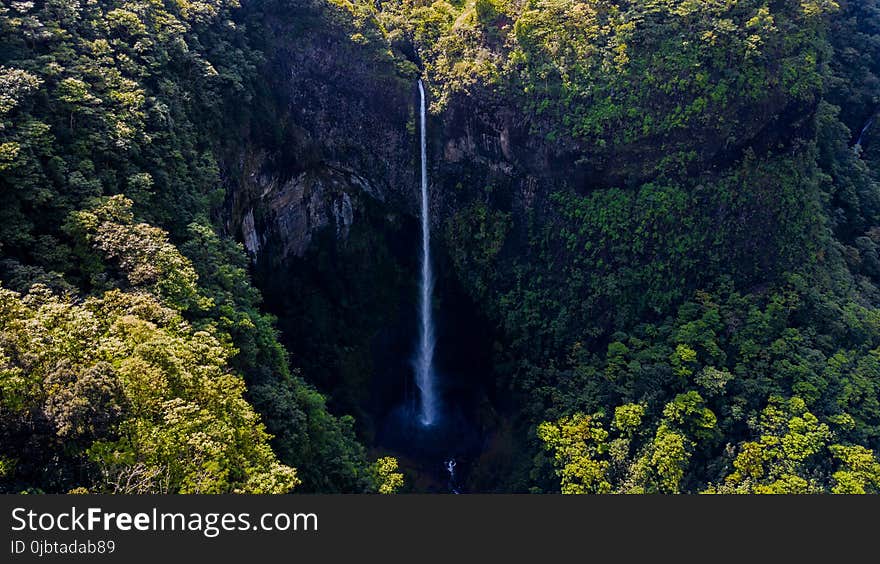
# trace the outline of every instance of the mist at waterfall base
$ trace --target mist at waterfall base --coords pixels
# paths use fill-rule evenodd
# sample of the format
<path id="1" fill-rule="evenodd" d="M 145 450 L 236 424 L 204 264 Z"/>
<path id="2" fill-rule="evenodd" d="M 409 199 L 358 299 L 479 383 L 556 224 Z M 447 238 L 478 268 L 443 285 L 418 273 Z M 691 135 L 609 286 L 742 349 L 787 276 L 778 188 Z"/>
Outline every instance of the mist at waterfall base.
<path id="1" fill-rule="evenodd" d="M 481 340 L 466 342 L 471 333 L 457 332 L 455 326 L 467 319 L 467 313 L 448 303 L 451 309 L 437 311 L 437 352 L 434 365 L 435 392 L 439 401 L 435 419 L 431 425 L 425 425 L 421 419 L 420 396 L 411 359 L 405 359 L 396 366 L 384 366 L 394 372 L 394 378 L 402 384 L 393 406 L 383 419 L 377 438 L 376 444 L 402 458 L 401 463 L 416 466 L 418 471 L 429 476 L 431 481 L 441 485 L 449 478 L 447 464 L 449 460 L 456 460 L 455 472 L 459 479 L 466 477 L 471 461 L 483 451 L 485 438 L 480 421 L 480 409 L 487 395 L 480 377 L 489 373 L 489 360 L 484 347 L 479 346 Z"/>

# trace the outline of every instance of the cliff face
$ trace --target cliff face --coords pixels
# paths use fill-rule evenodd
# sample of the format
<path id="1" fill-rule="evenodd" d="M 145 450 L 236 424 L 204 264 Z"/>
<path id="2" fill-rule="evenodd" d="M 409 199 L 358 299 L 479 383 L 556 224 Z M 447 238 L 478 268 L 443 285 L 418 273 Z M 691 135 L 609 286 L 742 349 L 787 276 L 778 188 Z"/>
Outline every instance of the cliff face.
<path id="1" fill-rule="evenodd" d="M 364 199 L 370 199 L 397 210 L 415 210 L 416 199 L 413 193 L 416 177 L 413 171 L 413 82 L 399 74 L 392 59 L 362 38 L 354 37 L 351 19 L 332 20 L 340 15 L 330 7 L 268 11 L 260 22 L 266 58 L 261 72 L 266 79 L 266 90 L 257 93 L 260 113 L 241 143 L 229 156 L 226 163 L 228 230 L 243 241 L 254 261 L 278 264 L 304 256 L 318 232 L 329 228 L 341 241 L 348 237 L 352 224 L 363 220 Z"/>
<path id="2" fill-rule="evenodd" d="M 418 216 L 417 123 L 414 83 L 407 77 L 395 77 L 396 92 L 382 89 L 390 84 L 377 83 L 375 77 L 363 77 L 360 86 L 342 86 L 341 73 L 309 73 L 309 63 L 322 68 L 330 60 L 344 59 L 344 55 L 329 56 L 321 52 L 311 62 L 303 60 L 283 73 L 289 77 L 284 95 L 288 105 L 280 116 L 283 142 L 278 146 L 251 139 L 226 166 L 229 189 L 227 228 L 241 240 L 254 261 L 279 264 L 306 254 L 317 233 L 327 229 L 342 244 L 347 239 L 353 222 L 364 221 L 366 199 L 391 212 Z M 510 108 L 482 108 L 477 101 L 461 97 L 438 116 L 429 116 L 428 142 L 433 227 L 438 229 L 485 186 L 502 185 L 513 194 L 509 204 L 521 212 L 534 206 L 539 183 L 546 188 L 549 181 L 561 185 L 578 175 L 577 167 L 561 166 L 564 157 L 554 154 L 551 146 L 527 134 Z M 333 45 L 324 45 L 325 51 L 338 51 Z"/>
<path id="3" fill-rule="evenodd" d="M 317 234 L 327 229 L 341 242 L 347 240 L 354 221 L 361 218 L 365 197 L 385 204 L 385 194 L 369 181 L 355 173 L 324 165 L 311 168 L 285 180 L 276 172 L 272 172 L 267 163 L 265 153 L 261 151 L 254 154 L 247 154 L 242 160 L 243 175 L 235 195 L 235 207 L 243 216 L 231 219 L 228 225 L 232 227 L 238 224 L 239 235 L 253 261 L 279 264 L 293 257 L 303 258 Z"/>

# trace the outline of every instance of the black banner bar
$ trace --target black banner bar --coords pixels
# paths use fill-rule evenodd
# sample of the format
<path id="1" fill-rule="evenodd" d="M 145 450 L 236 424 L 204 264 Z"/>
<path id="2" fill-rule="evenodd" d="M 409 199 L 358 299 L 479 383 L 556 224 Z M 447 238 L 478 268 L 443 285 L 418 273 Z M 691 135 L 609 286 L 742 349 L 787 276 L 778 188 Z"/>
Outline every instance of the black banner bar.
<path id="1" fill-rule="evenodd" d="M 698 560 L 740 554 L 750 562 L 765 562 L 773 555 L 788 563 L 804 557 L 811 561 L 823 554 L 834 561 L 866 554 L 875 559 L 877 497 L 642 496 L 414 495 L 170 496 L 15 496 L 0 496 L 2 538 L 0 562 L 64 561 L 69 562 L 173 562 L 193 560 L 199 562 L 247 562 L 277 558 L 282 562 L 485 562 L 633 560 L 664 561 Z"/>

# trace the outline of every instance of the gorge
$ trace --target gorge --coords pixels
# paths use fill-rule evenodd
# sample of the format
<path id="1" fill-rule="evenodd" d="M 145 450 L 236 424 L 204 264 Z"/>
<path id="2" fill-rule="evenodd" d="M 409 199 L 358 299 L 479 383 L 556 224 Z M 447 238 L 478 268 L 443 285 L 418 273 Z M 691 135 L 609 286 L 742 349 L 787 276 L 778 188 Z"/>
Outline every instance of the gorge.
<path id="1" fill-rule="evenodd" d="M 872 120 L 880 97 L 880 5 L 870 1 L 742 0 L 733 3 L 456 0 L 434 2 L 301 0 L 171 2 L 13 2 L 0 14 L 0 491 L 153 493 L 270 492 L 800 493 L 878 491 L 880 442 L 880 146 Z"/>

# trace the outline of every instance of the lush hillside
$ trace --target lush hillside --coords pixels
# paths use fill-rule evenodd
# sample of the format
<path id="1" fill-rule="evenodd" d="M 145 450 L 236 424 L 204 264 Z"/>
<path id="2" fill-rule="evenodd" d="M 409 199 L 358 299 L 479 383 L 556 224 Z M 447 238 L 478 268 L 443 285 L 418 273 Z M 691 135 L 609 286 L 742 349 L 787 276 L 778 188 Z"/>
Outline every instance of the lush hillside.
<path id="1" fill-rule="evenodd" d="M 58 492 L 81 486 L 93 491 L 287 491 L 297 484 L 306 491 L 368 491 L 377 487 L 363 449 L 354 439 L 351 420 L 328 414 L 324 398 L 292 371 L 269 317 L 260 312 L 260 296 L 249 284 L 242 248 L 216 232 L 225 196 L 217 162 L 225 143 L 234 142 L 257 80 L 260 54 L 247 46 L 246 29 L 233 18 L 239 5 L 222 1 L 190 3 L 110 2 L 12 2 L 0 10 L 0 74 L 3 85 L 0 176 L 3 307 L 0 424 L 3 489 Z"/>
<path id="2" fill-rule="evenodd" d="M 671 492 L 688 491 L 877 491 L 878 407 L 876 299 L 878 279 L 871 266 L 878 218 L 876 148 L 850 148 L 877 104 L 876 7 L 832 3 L 570 2 L 480 2 L 462 5 L 435 3 L 429 8 L 398 7 L 388 18 L 413 42 L 433 76 L 438 112 L 465 99 L 490 113 L 483 122 L 500 133 L 501 158 L 513 164 L 511 172 L 474 171 L 486 189 L 460 197 L 467 202 L 447 223 L 447 239 L 459 276 L 510 339 L 494 366 L 520 397 L 526 421 L 551 420 L 539 426 L 538 438 L 548 452 L 521 475 L 517 487 L 571 491 Z M 541 154 L 538 160 L 516 146 L 518 138 Z"/>
<path id="3" fill-rule="evenodd" d="M 409 449 L 387 430 L 395 408 L 407 397 L 418 185 L 417 76 L 430 90 L 429 153 L 438 296 L 435 309 L 444 311 L 447 393 L 462 422 L 467 488 L 478 491 L 677 493 L 873 492 L 880 490 L 880 147 L 872 121 L 880 108 L 880 3 L 824 0 L 658 0 L 386 1 L 102 2 L 12 2 L 0 9 L 0 280 L 3 304 L 0 333 L 0 485 L 6 491 L 290 491 L 394 491 L 401 479 L 389 454 L 401 455 L 410 490 L 434 490 L 423 444 Z"/>

